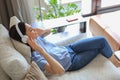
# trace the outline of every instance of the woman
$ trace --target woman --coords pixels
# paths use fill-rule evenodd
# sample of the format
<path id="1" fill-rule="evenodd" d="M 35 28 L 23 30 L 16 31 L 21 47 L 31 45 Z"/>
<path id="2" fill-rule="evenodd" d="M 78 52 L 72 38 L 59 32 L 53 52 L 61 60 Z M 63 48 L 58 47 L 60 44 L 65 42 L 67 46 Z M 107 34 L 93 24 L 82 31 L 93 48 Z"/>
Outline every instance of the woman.
<path id="1" fill-rule="evenodd" d="M 15 25 L 12 27 L 11 28 L 9 32 L 10 37 L 18 41 L 26 44 L 30 46 L 31 47 L 32 55 L 32 60 L 35 61 L 40 68 L 41 70 L 46 71 L 53 74 L 62 74 L 66 71 L 70 71 L 77 70 L 83 67 L 89 63 L 91 61 L 100 53 L 107 58 L 117 67 L 119 67 L 120 65 L 119 61 L 118 61 L 114 55 L 112 50 L 105 38 L 100 36 L 98 37 L 89 38 L 78 41 L 73 43 L 69 45 L 63 46 L 57 46 L 45 40 L 44 37 L 50 33 L 50 29 L 45 29 L 45 30 L 37 28 L 33 28 L 28 24 L 23 22 L 19 22 L 19 23 Z M 27 36 L 26 41 L 25 43 L 22 39 L 22 37 L 26 35 Z"/>

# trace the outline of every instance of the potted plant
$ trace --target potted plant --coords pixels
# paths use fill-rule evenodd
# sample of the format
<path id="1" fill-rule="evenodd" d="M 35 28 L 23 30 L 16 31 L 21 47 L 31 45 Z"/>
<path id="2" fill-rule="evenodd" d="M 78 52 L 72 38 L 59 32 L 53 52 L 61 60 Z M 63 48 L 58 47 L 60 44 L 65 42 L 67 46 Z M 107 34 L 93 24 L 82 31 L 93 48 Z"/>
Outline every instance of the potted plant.
<path id="1" fill-rule="evenodd" d="M 78 9 L 78 6 L 75 3 L 69 3 L 66 6 L 61 4 L 61 0 L 59 0 L 60 3 L 58 3 L 58 0 L 48 0 L 47 4 L 48 3 L 48 9 L 43 9 L 42 7 L 41 10 L 42 10 L 42 17 L 40 16 L 40 14 L 37 14 L 37 16 L 36 17 L 38 20 L 40 20 L 40 18 L 43 18 L 45 21 L 46 19 L 55 19 L 55 18 L 59 18 L 59 17 L 65 17 L 65 16 L 73 15 L 74 13 L 79 13 L 80 12 L 80 9 Z M 61 30 L 63 30 L 64 31 L 64 29 L 61 29 L 61 28 L 64 28 L 64 27 L 58 27 L 58 28 L 56 28 L 58 32 L 61 32 Z M 40 9 L 37 7 L 34 9 L 37 11 Z M 58 30 L 60 28 L 61 30 Z"/>

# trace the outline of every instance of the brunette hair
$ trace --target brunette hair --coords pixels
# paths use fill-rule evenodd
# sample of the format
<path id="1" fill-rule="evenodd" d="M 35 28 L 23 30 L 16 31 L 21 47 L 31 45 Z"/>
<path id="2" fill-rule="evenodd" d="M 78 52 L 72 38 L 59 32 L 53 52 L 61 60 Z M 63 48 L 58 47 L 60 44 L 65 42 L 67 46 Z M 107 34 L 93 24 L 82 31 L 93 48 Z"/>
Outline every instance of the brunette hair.
<path id="1" fill-rule="evenodd" d="M 11 38 L 18 41 L 23 43 L 20 36 L 17 31 L 15 26 L 17 25 L 13 25 L 9 30 L 9 34 Z M 19 22 L 18 24 L 18 28 L 19 28 L 23 35 L 26 35 L 25 23 L 23 22 Z"/>

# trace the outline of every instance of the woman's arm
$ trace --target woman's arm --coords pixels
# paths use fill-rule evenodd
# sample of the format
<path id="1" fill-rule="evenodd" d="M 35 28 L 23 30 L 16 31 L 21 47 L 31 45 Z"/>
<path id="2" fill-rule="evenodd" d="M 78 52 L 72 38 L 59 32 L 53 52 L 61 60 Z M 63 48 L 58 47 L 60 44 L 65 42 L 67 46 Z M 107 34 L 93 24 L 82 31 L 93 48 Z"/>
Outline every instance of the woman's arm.
<path id="1" fill-rule="evenodd" d="M 51 29 L 46 29 L 36 28 L 36 30 L 38 33 L 38 35 L 41 35 L 45 37 L 46 36 L 50 34 L 51 33 Z"/>
<path id="2" fill-rule="evenodd" d="M 46 36 L 50 34 L 51 33 L 51 29 L 45 29 L 43 33 L 43 36 Z"/>
<path id="3" fill-rule="evenodd" d="M 35 42 L 36 41 L 32 39 L 28 39 L 28 44 L 35 50 L 39 51 L 41 54 L 47 61 L 48 62 L 45 66 L 46 71 L 47 71 L 53 74 L 63 74 L 65 71 L 61 64 L 57 61 L 51 56 L 41 47 Z"/>
<path id="4" fill-rule="evenodd" d="M 39 47 L 38 49 L 39 53 L 40 51 L 43 56 L 47 61 L 48 62 L 45 67 L 46 71 L 47 71 L 53 74 L 63 74 L 65 70 L 64 69 L 61 64 L 57 61 L 44 50 L 43 49 Z"/>

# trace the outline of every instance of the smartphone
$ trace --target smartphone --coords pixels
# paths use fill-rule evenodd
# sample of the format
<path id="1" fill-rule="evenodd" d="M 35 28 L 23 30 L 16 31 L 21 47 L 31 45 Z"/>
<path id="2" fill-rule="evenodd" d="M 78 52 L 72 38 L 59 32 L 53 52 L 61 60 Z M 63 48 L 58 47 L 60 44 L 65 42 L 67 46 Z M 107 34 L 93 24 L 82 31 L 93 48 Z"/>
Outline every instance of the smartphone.
<path id="1" fill-rule="evenodd" d="M 78 18 L 69 18 L 65 20 L 68 22 L 70 22 L 78 20 Z"/>
<path id="2" fill-rule="evenodd" d="M 120 62 L 120 51 L 116 51 L 114 55 L 115 55 L 115 56 Z"/>

